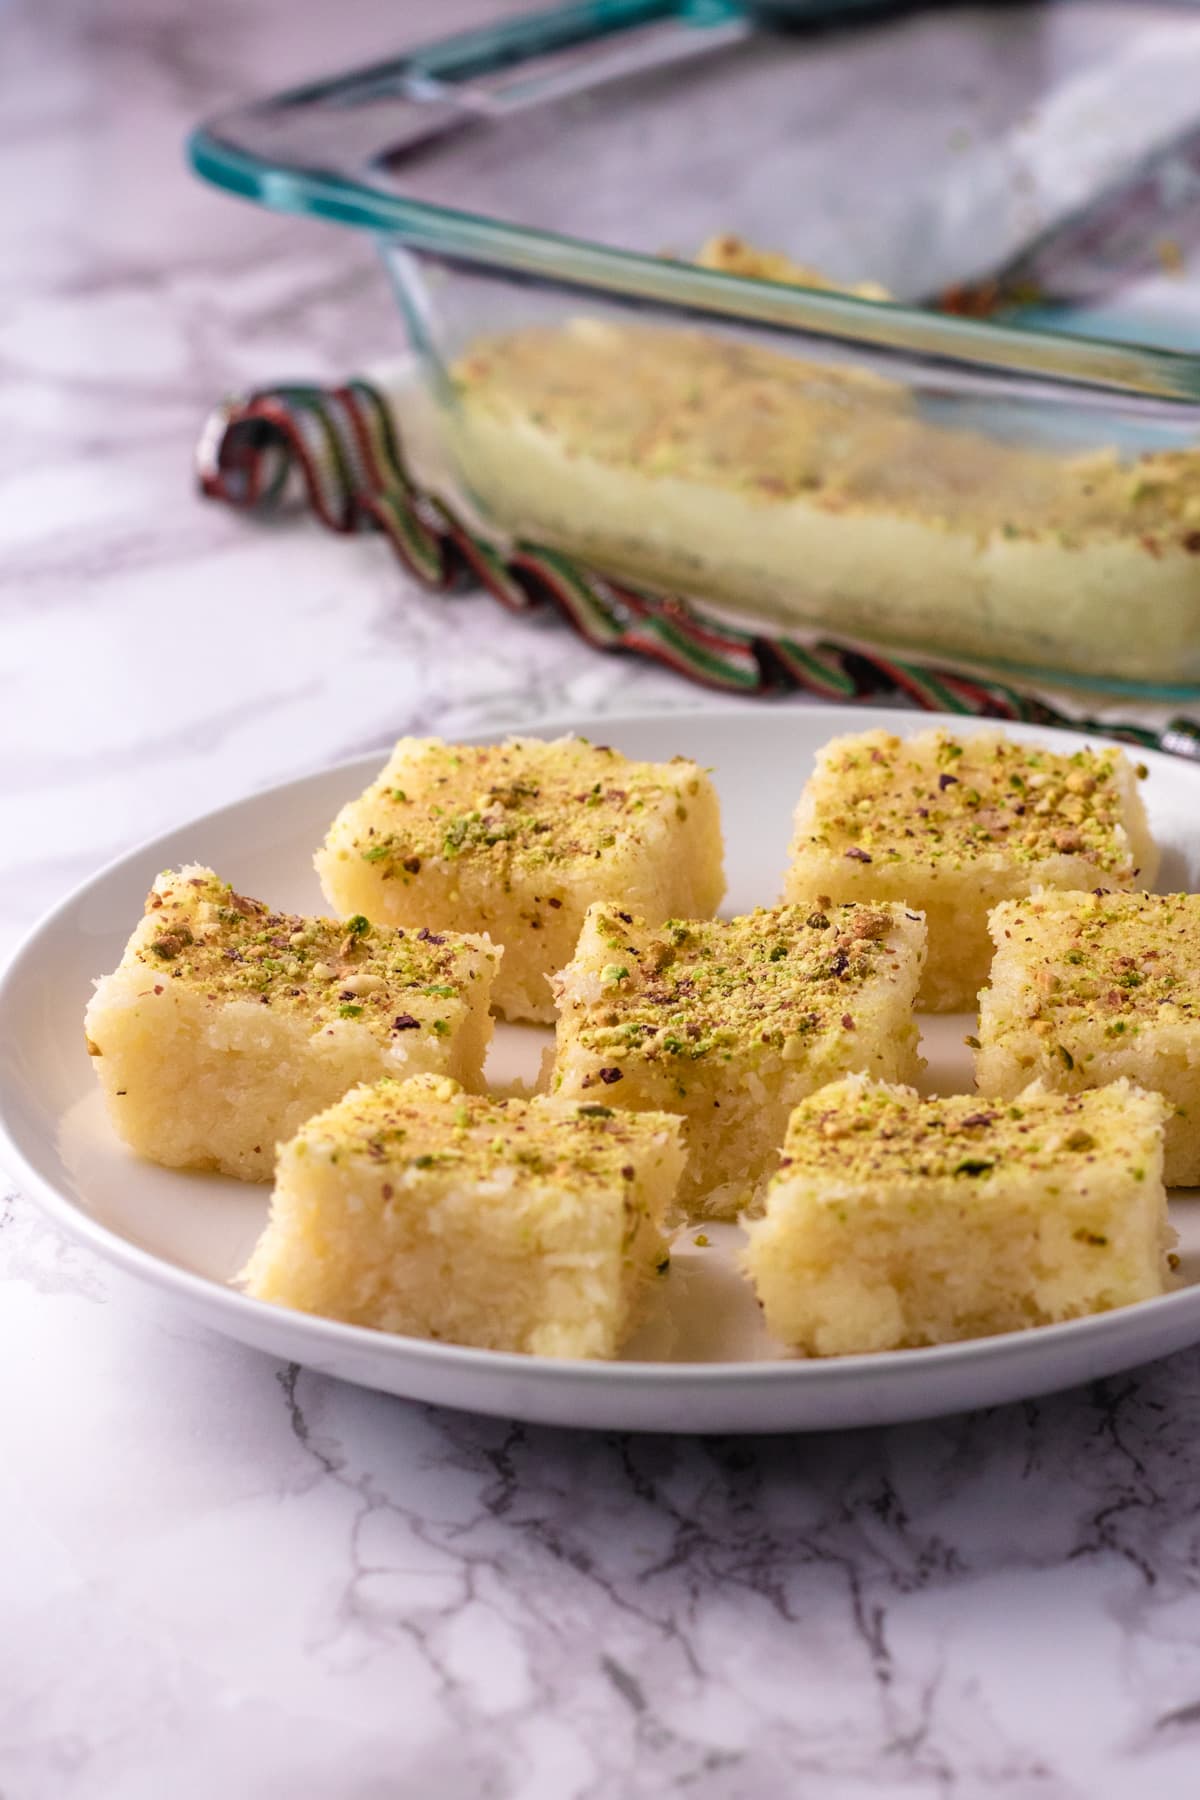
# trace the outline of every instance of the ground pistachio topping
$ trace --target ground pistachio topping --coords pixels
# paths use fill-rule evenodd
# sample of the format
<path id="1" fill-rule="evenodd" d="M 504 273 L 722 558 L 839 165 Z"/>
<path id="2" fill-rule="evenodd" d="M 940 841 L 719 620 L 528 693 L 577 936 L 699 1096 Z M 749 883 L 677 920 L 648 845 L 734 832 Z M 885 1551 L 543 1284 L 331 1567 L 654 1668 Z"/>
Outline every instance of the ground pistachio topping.
<path id="1" fill-rule="evenodd" d="M 972 1095 L 922 1098 L 910 1089 L 854 1080 L 835 1083 L 802 1101 L 792 1116 L 776 1183 L 798 1174 L 833 1175 L 839 1183 L 955 1179 L 967 1184 L 991 1180 L 1003 1174 L 1067 1173 L 1100 1164 L 1107 1173 L 1119 1164 L 1133 1180 L 1145 1180 L 1150 1118 L 1157 1124 L 1166 1104 L 1123 1084 L 1067 1096 L 1031 1087 L 1013 1101 L 988 1101 Z"/>
<path id="2" fill-rule="evenodd" d="M 1012 861 L 1031 864 L 1067 854 L 1086 860 L 1102 875 L 1124 881 L 1134 877 L 1118 771 L 1123 754 L 1118 746 L 1062 754 L 989 732 L 958 738 L 941 729 L 906 740 L 880 730 L 835 742 L 822 757 L 814 787 L 817 798 L 815 813 L 797 836 L 795 851 L 818 849 L 874 865 L 912 861 L 954 868 L 997 853 Z"/>
<path id="3" fill-rule="evenodd" d="M 1071 1049 L 1055 1042 L 1060 1034 L 1116 1039 L 1135 1036 L 1146 1027 L 1200 1017 L 1200 894 L 1046 893 L 999 908 L 994 924 L 1002 946 L 1011 941 L 1018 949 L 1027 987 L 1018 1015 L 998 1014 L 991 1030 L 996 1042 L 1015 1032 L 1036 1034 L 1054 1048 L 1069 1070 L 1075 1066 Z"/>
<path id="4" fill-rule="evenodd" d="M 301 1012 L 317 1021 L 359 1020 L 389 1034 L 413 1028 L 448 1033 L 471 985 L 480 978 L 482 955 L 490 952 L 477 938 L 373 925 L 361 914 L 344 921 L 287 914 L 239 893 L 209 870 L 196 867 L 162 873 L 146 900 L 146 918 L 130 949 L 133 957 L 152 971 L 157 981 L 176 980 L 216 1001 L 253 1000 L 279 1011 Z"/>
<path id="5" fill-rule="evenodd" d="M 668 1121 L 653 1113 L 635 1113 L 547 1100 L 497 1099 L 468 1095 L 450 1078 L 426 1076 L 353 1089 L 337 1106 L 306 1125 L 302 1137 L 333 1160 L 355 1158 L 396 1176 L 408 1170 L 433 1171 L 483 1181 L 507 1171 L 552 1183 L 627 1187 L 636 1180 L 636 1153 L 659 1137 Z"/>
<path id="6" fill-rule="evenodd" d="M 371 790 L 371 826 L 354 840 L 353 850 L 387 876 L 414 876 L 429 860 L 450 868 L 460 861 L 485 859 L 498 880 L 515 871 L 543 869 L 601 857 L 620 841 L 638 842 L 647 821 L 668 806 L 678 819 L 686 820 L 688 799 L 699 792 L 700 769 L 681 756 L 664 765 L 630 761 L 608 746 L 595 746 L 582 737 L 555 741 L 513 740 L 500 745 L 464 746 L 433 740 L 414 741 L 403 757 L 404 780 L 397 786 L 392 771 Z"/>
<path id="7" fill-rule="evenodd" d="M 590 920 L 614 958 L 601 972 L 599 997 L 572 1024 L 581 1047 L 605 1056 L 598 1078 L 608 1086 L 622 1079 L 624 1059 L 696 1062 L 703 1058 L 721 1059 L 755 1045 L 768 1046 L 788 1059 L 802 1056 L 823 1033 L 855 1030 L 854 1008 L 866 984 L 893 971 L 899 961 L 893 935 L 903 918 L 917 919 L 901 905 L 847 903 L 816 908 L 809 904 L 763 908 L 729 921 L 670 921 L 656 929 L 616 909 L 604 908 Z"/>

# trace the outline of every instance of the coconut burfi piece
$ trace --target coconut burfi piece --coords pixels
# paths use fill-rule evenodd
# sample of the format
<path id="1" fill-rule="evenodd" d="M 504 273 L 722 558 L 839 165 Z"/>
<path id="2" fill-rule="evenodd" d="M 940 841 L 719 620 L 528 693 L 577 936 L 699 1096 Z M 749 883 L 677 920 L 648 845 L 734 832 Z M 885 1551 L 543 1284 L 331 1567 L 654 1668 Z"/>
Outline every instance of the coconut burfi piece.
<path id="1" fill-rule="evenodd" d="M 919 1066 L 914 1001 L 924 955 L 925 928 L 921 917 L 903 906 L 851 904 L 765 908 L 731 921 L 675 921 L 656 929 L 625 910 L 598 904 L 589 911 L 574 959 L 555 981 L 560 1011 L 551 1091 L 566 1097 L 605 1096 L 614 1106 L 679 1112 L 687 1118 L 688 1161 L 679 1199 L 692 1213 L 729 1217 L 752 1198 L 757 1184 L 773 1169 L 791 1110 L 802 1097 L 847 1071 L 866 1071 L 888 1080 L 914 1078 Z"/>
<path id="2" fill-rule="evenodd" d="M 307 1124 L 281 1149 L 269 1223 L 241 1279 L 250 1295 L 382 1330 L 492 1349 L 571 1358 L 613 1356 L 635 1322 L 653 1276 L 666 1268 L 667 1251 L 659 1226 L 683 1164 L 678 1118 L 618 1112 L 604 1105 L 471 1097 L 450 1079 L 425 1076 L 359 1087 Z"/>
<path id="3" fill-rule="evenodd" d="M 836 900 L 903 900 L 926 915 L 930 946 L 918 1004 L 934 1012 L 973 1009 L 991 960 L 986 916 L 994 905 L 1042 887 L 1062 889 L 1128 888 L 1152 884 L 1158 861 L 1136 785 L 1139 773 L 1116 745 L 1065 754 L 1009 739 L 996 730 L 956 737 L 939 728 L 903 740 L 880 729 L 835 739 L 823 748 L 798 806 L 785 897 L 797 900 L 825 894 Z"/>
<path id="4" fill-rule="evenodd" d="M 1119 1307 L 1164 1292 L 1173 1235 L 1168 1225 L 1162 1171 L 1163 1100 L 1124 1081 L 1080 1095 L 1059 1096 L 1033 1083 L 1013 1101 L 990 1105 L 970 1096 L 922 1099 L 912 1089 L 849 1077 L 807 1098 L 794 1112 L 763 1218 L 750 1224 L 744 1260 L 774 1336 L 814 1356 L 880 1351 L 1013 1331 Z"/>
<path id="5" fill-rule="evenodd" d="M 1047 892 L 996 907 L 988 923 L 996 949 L 988 988 L 981 995 L 975 1082 L 983 1094 L 1010 1097 L 1035 1077 L 1059 1092 L 1076 1092 L 1126 1077 L 1164 1096 L 1172 1109 L 1165 1128 L 1165 1179 L 1169 1185 L 1200 1185 L 1200 895 L 1076 894 Z"/>
<path id="6" fill-rule="evenodd" d="M 489 994 L 501 952 L 484 938 L 374 926 L 361 914 L 344 921 L 291 915 L 236 892 L 207 868 L 195 865 L 159 875 L 117 969 L 99 981 L 85 1016 L 88 1045 L 117 1132 L 138 1153 L 167 1166 L 214 1170 L 246 1180 L 270 1179 L 277 1143 L 360 1081 L 431 1070 L 479 1087 L 491 1029 Z"/>
<path id="7" fill-rule="evenodd" d="M 550 742 L 517 738 L 500 745 L 462 747 L 432 739 L 402 738 L 378 781 L 339 814 L 315 862 L 326 893 L 335 908 L 397 923 L 486 932 L 507 951 L 492 1000 L 508 1018 L 547 1022 L 554 1018 L 548 977 L 570 960 L 589 903 L 612 898 L 656 923 L 673 914 L 710 916 L 724 892 L 718 803 L 709 777 L 693 762 L 639 763 L 577 737 Z"/>

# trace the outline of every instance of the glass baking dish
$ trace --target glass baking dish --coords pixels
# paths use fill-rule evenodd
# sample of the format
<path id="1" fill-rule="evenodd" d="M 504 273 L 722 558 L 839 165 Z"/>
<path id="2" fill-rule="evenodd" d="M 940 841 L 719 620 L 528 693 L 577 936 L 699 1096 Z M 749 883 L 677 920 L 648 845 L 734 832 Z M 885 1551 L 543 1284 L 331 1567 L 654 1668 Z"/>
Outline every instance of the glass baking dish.
<path id="1" fill-rule="evenodd" d="M 839 637 L 1115 689 L 1178 695 L 1200 690 L 1200 360 L 1185 351 L 1087 335 L 1097 317 L 1126 335 L 1189 341 L 1185 278 L 1198 189 L 1161 175 L 1188 165 L 1200 120 L 1200 12 L 1154 4 L 984 6 L 854 19 L 783 32 L 728 5 L 612 0 L 514 20 L 239 110 L 200 129 L 190 144 L 195 168 L 237 194 L 376 232 L 416 354 L 395 395 L 407 460 L 420 481 L 496 542 L 549 545 L 603 572 L 680 595 L 744 624 L 837 631 Z"/>

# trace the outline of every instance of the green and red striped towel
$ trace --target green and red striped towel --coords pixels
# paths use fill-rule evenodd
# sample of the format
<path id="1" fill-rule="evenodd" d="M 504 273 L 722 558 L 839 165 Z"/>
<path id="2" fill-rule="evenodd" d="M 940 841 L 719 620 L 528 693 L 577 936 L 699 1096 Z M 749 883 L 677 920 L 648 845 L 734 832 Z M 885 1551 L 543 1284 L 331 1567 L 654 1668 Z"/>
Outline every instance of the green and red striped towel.
<path id="1" fill-rule="evenodd" d="M 209 419 L 197 451 L 201 486 L 206 495 L 248 510 L 269 509 L 301 496 L 325 527 L 341 533 L 378 530 L 386 536 L 409 573 L 429 589 L 448 594 L 481 584 L 512 612 L 551 606 L 594 648 L 652 657 L 701 686 L 750 697 L 800 691 L 822 700 L 883 704 L 906 700 L 923 709 L 994 719 L 1078 727 L 1200 760 L 1200 722 L 1186 717 L 1154 717 L 1162 708 L 1148 708 L 1146 721 L 1075 716 L 1045 697 L 994 679 L 815 637 L 805 640 L 742 631 L 706 616 L 693 603 L 616 582 L 547 547 L 521 543 L 502 555 L 411 479 L 406 467 L 394 411 L 381 388 L 360 379 L 338 387 L 289 385 L 258 391 L 225 403 Z"/>

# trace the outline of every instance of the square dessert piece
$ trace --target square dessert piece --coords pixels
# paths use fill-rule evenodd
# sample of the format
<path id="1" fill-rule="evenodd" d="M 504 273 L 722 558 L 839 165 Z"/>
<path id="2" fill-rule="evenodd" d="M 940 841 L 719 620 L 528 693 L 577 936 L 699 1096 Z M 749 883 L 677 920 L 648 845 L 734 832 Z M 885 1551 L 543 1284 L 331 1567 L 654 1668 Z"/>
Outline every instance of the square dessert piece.
<path id="1" fill-rule="evenodd" d="M 399 742 L 379 779 L 338 814 L 315 865 L 334 908 L 400 924 L 486 932 L 507 951 L 492 1000 L 510 1018 L 547 1022 L 555 1016 L 547 978 L 570 960 L 587 905 L 610 898 L 656 923 L 673 914 L 711 915 L 724 893 L 718 802 L 712 784 L 698 765 L 679 757 L 665 764 L 638 763 L 580 738 L 511 740 L 503 745 L 460 746 L 409 737 Z"/>
<path id="2" fill-rule="evenodd" d="M 1158 862 L 1137 788 L 1137 774 L 1119 746 L 1063 754 L 1009 739 L 994 729 L 956 738 L 943 730 L 924 731 L 905 741 L 880 729 L 833 740 L 825 746 L 798 805 L 785 896 L 796 901 L 824 894 L 835 900 L 902 900 L 926 914 L 930 946 L 918 1004 L 932 1011 L 972 1010 L 991 961 L 986 915 L 997 902 L 1042 888 L 1079 889 L 1149 886 Z"/>
<path id="3" fill-rule="evenodd" d="M 1169 1186 L 1200 1184 L 1200 895 L 1042 893 L 1024 900 L 1005 902 L 992 912 L 988 925 L 996 947 L 989 987 L 982 993 L 975 1081 L 982 1093 L 1010 1097 L 1035 1077 L 1057 1092 L 1077 1092 L 1125 1077 L 1164 1096 L 1172 1108 L 1165 1127 L 1165 1179 Z"/>
<path id="4" fill-rule="evenodd" d="M 484 938 L 373 926 L 361 915 L 344 922 L 285 914 L 234 891 L 209 869 L 196 865 L 159 875 L 117 970 L 99 980 L 85 1016 L 88 1045 L 117 1132 L 138 1153 L 167 1166 L 214 1170 L 245 1180 L 270 1179 L 277 1143 L 360 1081 L 427 1071 L 448 1074 L 479 1087 L 491 1029 L 489 994 L 501 952 Z"/>
<path id="5" fill-rule="evenodd" d="M 810 905 L 762 909 L 731 921 L 671 921 L 657 929 L 624 910 L 598 904 L 590 910 L 574 958 L 555 982 L 560 1012 L 551 1091 L 566 1097 L 602 1096 L 615 1106 L 678 1112 L 686 1116 L 688 1162 L 679 1196 L 690 1212 L 731 1217 L 752 1198 L 757 1184 L 774 1168 L 791 1110 L 801 1098 L 842 1073 L 864 1070 L 885 1079 L 911 1079 L 919 1067 L 913 1006 L 924 955 L 924 921 L 902 906 L 845 904 L 819 909 Z"/>
<path id="6" fill-rule="evenodd" d="M 357 1088 L 305 1126 L 280 1152 L 270 1220 L 241 1279 L 253 1297 L 383 1330 L 491 1349 L 570 1358 L 614 1356 L 630 1329 L 654 1275 L 666 1267 L 667 1251 L 659 1226 L 683 1163 L 678 1118 L 620 1113 L 604 1105 L 472 1098 L 446 1078 L 418 1077 Z"/>
<path id="7" fill-rule="evenodd" d="M 749 1226 L 744 1265 L 754 1283 L 770 1330 L 787 1345 L 814 1355 L 874 1352 L 1007 1332 L 1111 1309 L 1164 1292 L 1171 1241 L 1162 1171 L 1163 1100 L 1124 1081 L 1080 1095 L 1058 1096 L 1033 1083 L 1012 1102 L 989 1104 L 969 1096 L 922 1099 L 911 1089 L 849 1077 L 804 1100 L 791 1119 L 778 1175 L 769 1186 L 765 1216 Z"/>

